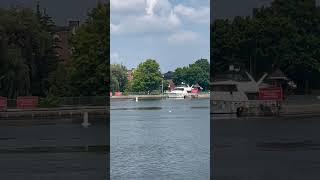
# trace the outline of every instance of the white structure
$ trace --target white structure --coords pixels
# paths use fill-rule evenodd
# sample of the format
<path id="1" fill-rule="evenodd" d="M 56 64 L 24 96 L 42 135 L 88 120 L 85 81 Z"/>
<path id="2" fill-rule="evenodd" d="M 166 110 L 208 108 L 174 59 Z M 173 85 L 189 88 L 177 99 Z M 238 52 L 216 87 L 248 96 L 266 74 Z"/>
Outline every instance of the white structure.
<path id="1" fill-rule="evenodd" d="M 169 92 L 167 92 L 168 97 L 171 98 L 184 98 L 189 94 L 190 94 L 192 90 L 192 86 L 190 87 L 189 85 L 185 85 L 183 82 L 181 86 L 179 86 L 175 87 L 173 91 Z"/>
<path id="2" fill-rule="evenodd" d="M 231 114 L 236 112 L 237 108 L 247 106 L 250 101 L 254 101 L 258 100 L 259 94 L 259 86 L 265 77 L 266 78 L 267 74 L 263 75 L 257 83 L 252 76 L 248 72 L 244 72 L 246 73 L 241 75 L 241 78 L 237 78 L 225 80 L 217 81 L 210 83 L 211 89 L 210 97 L 211 101 L 211 112 L 213 113 L 222 114 L 226 113 L 226 114 L 230 113 Z M 233 66 L 229 69 L 234 70 Z M 239 74 L 237 70 L 237 76 Z"/>

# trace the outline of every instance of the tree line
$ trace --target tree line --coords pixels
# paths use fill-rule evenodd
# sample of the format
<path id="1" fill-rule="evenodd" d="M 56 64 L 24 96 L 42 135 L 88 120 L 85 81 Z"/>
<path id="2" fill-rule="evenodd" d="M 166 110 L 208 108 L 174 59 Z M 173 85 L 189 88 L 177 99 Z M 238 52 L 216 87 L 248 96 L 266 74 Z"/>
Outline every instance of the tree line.
<path id="1" fill-rule="evenodd" d="M 128 81 L 128 69 L 124 65 L 118 64 L 111 64 L 110 71 L 111 82 L 110 85 L 110 90 L 114 92 L 117 91 L 126 92 L 124 93 L 134 92 L 145 93 L 156 92 L 160 93 L 162 90 L 162 85 L 164 90 L 167 90 L 169 84 L 168 80 L 165 80 L 160 71 L 160 66 L 156 60 L 149 59 L 139 64 L 134 70 L 132 74 L 133 78 L 131 81 Z M 175 69 L 173 73 L 172 81 L 177 85 L 184 83 L 191 85 L 198 83 L 203 89 L 208 91 L 209 87 L 210 65 L 207 59 L 199 59 L 194 63 L 187 66 Z"/>
<path id="2" fill-rule="evenodd" d="M 297 83 L 298 87 L 307 90 L 310 88 L 320 88 L 320 84 L 319 80 L 320 74 L 320 8 L 316 6 L 315 0 L 274 0 L 270 6 L 254 9 L 252 17 L 236 17 L 233 19 L 216 19 L 211 25 L 211 70 L 212 74 L 223 72 L 226 70 L 229 64 L 237 64 L 250 71 L 253 76 L 257 78 L 265 72 L 270 72 L 276 68 L 280 68 L 286 75 Z"/>
<path id="3" fill-rule="evenodd" d="M 55 32 L 54 28 L 55 24 L 52 19 L 45 10 L 41 10 L 39 2 L 35 10 L 23 8 L 0 9 L 0 96 L 4 96 L 10 98 L 15 98 L 19 96 L 31 95 L 43 97 L 57 96 L 85 96 L 106 94 L 109 90 L 109 23 L 109 5 L 100 3 L 88 14 L 87 19 L 77 30 L 70 40 L 73 48 L 72 59 L 65 64 L 60 63 L 55 50 L 57 43 L 54 39 Z"/>

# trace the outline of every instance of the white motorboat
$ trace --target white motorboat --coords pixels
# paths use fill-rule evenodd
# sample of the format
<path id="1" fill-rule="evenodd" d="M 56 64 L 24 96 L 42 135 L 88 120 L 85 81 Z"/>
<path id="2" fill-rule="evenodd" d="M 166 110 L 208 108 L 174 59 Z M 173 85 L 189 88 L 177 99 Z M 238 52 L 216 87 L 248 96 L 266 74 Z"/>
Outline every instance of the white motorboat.
<path id="1" fill-rule="evenodd" d="M 224 78 L 215 81 L 210 83 L 211 87 L 210 100 L 211 98 L 211 114 L 232 114 L 236 113 L 238 108 L 246 106 L 253 103 L 257 103 L 259 96 L 259 85 L 263 80 L 266 76 L 266 74 L 262 76 L 260 80 L 257 83 L 248 72 L 241 73 L 237 72 L 238 73 L 224 74 Z"/>
<path id="2" fill-rule="evenodd" d="M 188 94 L 190 94 L 192 90 L 192 85 L 191 87 L 188 85 L 183 84 L 181 85 L 176 87 L 170 92 L 165 93 L 167 94 L 169 98 L 177 98 L 182 99 L 186 98 Z"/>

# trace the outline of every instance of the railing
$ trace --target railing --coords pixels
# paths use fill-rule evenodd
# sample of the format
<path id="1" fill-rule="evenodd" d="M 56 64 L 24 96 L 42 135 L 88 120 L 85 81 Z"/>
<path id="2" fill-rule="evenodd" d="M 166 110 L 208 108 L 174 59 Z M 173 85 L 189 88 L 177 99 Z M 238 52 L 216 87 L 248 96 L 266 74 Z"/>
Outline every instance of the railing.
<path id="1" fill-rule="evenodd" d="M 59 105 L 62 106 L 103 106 L 108 104 L 108 96 L 83 96 L 79 97 L 60 97 L 59 100 Z"/>
<path id="2" fill-rule="evenodd" d="M 109 99 L 108 101 L 109 96 L 82 96 L 80 97 L 58 97 L 56 98 L 57 102 L 58 103 L 53 105 L 57 107 L 78 106 L 104 106 L 108 105 L 109 101 Z M 17 100 L 15 99 L 7 99 L 7 108 L 11 109 L 13 108 L 17 108 Z M 42 103 L 47 99 L 45 98 L 39 98 L 39 103 L 38 107 L 42 107 L 43 106 Z"/>

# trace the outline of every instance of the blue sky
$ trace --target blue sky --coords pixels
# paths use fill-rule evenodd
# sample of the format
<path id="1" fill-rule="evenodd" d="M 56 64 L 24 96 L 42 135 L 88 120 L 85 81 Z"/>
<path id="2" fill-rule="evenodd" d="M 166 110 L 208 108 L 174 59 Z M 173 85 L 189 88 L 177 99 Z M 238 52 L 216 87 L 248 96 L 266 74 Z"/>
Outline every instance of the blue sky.
<path id="1" fill-rule="evenodd" d="M 196 60 L 202 58 L 209 59 L 209 54 L 210 44 L 209 39 L 210 5 L 209 0 L 111 0 L 111 63 L 121 63 L 129 68 L 135 67 L 143 61 L 150 58 L 158 60 L 162 72 L 173 70 L 178 67 L 185 66 L 192 63 Z"/>

